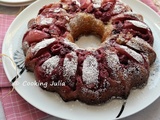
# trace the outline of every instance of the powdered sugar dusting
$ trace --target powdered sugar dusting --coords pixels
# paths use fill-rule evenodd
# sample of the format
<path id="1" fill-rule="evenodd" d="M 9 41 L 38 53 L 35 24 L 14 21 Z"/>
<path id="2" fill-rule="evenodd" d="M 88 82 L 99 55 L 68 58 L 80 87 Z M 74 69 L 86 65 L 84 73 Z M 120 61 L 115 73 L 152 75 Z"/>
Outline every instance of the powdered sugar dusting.
<path id="1" fill-rule="evenodd" d="M 80 2 L 78 0 L 74 0 L 78 6 L 81 6 Z"/>
<path id="2" fill-rule="evenodd" d="M 125 46 L 120 45 L 122 46 L 119 47 L 125 50 L 125 52 L 126 52 L 134 58 L 137 62 L 142 63 L 144 62 L 144 60 L 142 56 L 138 53 L 129 48 Z"/>
<path id="3" fill-rule="evenodd" d="M 121 12 L 123 10 L 121 9 L 125 9 L 121 7 L 123 6 L 118 5 L 115 5 L 115 7 L 113 11 L 114 14 L 117 14 Z"/>
<path id="4" fill-rule="evenodd" d="M 136 76 L 142 77 L 141 76 L 142 73 L 143 75 L 142 70 L 142 69 L 139 64 L 131 65 L 134 63 L 129 62 L 129 64 L 127 68 L 124 68 L 123 73 L 123 78 L 126 80 L 129 78 L 127 77 Z"/>
<path id="5" fill-rule="evenodd" d="M 53 22 L 53 18 L 41 18 L 40 25 L 48 25 L 52 23 Z"/>
<path id="6" fill-rule="evenodd" d="M 93 7 L 96 8 L 100 8 L 102 6 L 99 4 L 93 4 Z"/>
<path id="7" fill-rule="evenodd" d="M 74 49 L 78 49 L 79 47 L 75 44 L 71 42 L 66 38 L 64 39 L 64 43 L 70 46 Z"/>
<path id="8" fill-rule="evenodd" d="M 149 57 L 150 59 L 149 53 L 150 55 L 153 54 L 154 51 L 153 48 L 150 46 L 151 45 L 142 39 L 138 37 L 136 37 L 131 39 L 125 44 L 128 46 L 135 49 L 136 50 L 144 52 L 142 53 L 145 60 L 149 63 L 150 63 L 149 60 L 150 62 Z"/>
<path id="9" fill-rule="evenodd" d="M 63 76 L 67 78 L 68 79 L 70 79 L 71 76 L 75 76 L 77 69 L 78 61 L 77 63 L 78 57 L 75 52 L 72 52 L 67 55 L 72 56 L 70 58 L 66 57 L 65 57 L 63 65 Z"/>
<path id="10" fill-rule="evenodd" d="M 83 86 L 81 90 L 83 94 L 87 94 L 87 93 L 91 94 L 95 97 L 97 97 L 97 100 L 99 98 L 100 94 L 101 91 L 102 93 L 102 90 L 100 91 L 101 90 L 97 91 L 91 90 L 84 87 Z"/>
<path id="11" fill-rule="evenodd" d="M 155 89 L 153 88 L 158 87 L 160 78 L 160 73 L 159 75 L 160 69 L 160 61 L 158 57 L 152 66 L 151 66 L 150 70 L 150 74 L 147 86 L 148 86 L 149 89 Z"/>
<path id="12" fill-rule="evenodd" d="M 133 38 L 126 43 L 126 45 L 127 45 L 136 49 L 136 50 L 140 50 L 146 52 L 148 52 L 146 50 L 147 48 L 152 50 L 154 49 L 150 46 L 151 45 L 142 39 L 138 37 L 135 37 Z"/>
<path id="13" fill-rule="evenodd" d="M 112 71 L 111 73 L 115 78 L 119 78 L 118 77 L 117 71 L 119 71 L 121 66 L 120 67 L 120 62 L 118 57 L 117 54 L 108 50 L 105 51 L 106 55 L 106 62 L 108 66 Z"/>
<path id="14" fill-rule="evenodd" d="M 99 69 L 98 71 L 98 64 L 97 60 L 94 56 L 90 55 L 89 56 L 88 55 L 86 59 L 85 59 L 83 63 L 82 74 L 83 81 L 87 83 L 85 84 L 96 83 L 98 82 Z"/>
<path id="15" fill-rule="evenodd" d="M 56 13 L 60 12 L 61 10 L 61 8 L 55 8 L 54 11 Z"/>
<path id="16" fill-rule="evenodd" d="M 96 8 L 100 8 L 101 6 L 102 0 L 92 0 L 93 2 L 93 7 Z"/>
<path id="17" fill-rule="evenodd" d="M 113 10 L 113 13 L 116 14 L 120 13 L 125 7 L 122 3 L 121 5 L 120 2 L 116 2 L 115 6 Z"/>
<path id="18" fill-rule="evenodd" d="M 148 52 L 146 49 L 154 50 L 153 49 L 149 44 L 150 43 L 148 43 L 142 39 L 138 37 L 135 37 L 133 38 L 126 43 L 126 45 L 127 45 L 137 50 L 143 51 L 144 52 Z"/>
<path id="19" fill-rule="evenodd" d="M 41 67 L 42 67 L 42 68 L 45 72 L 45 73 L 50 75 L 54 69 L 55 68 L 56 68 L 60 60 L 59 56 L 57 55 L 55 56 L 54 56 L 50 58 L 43 63 Z"/>
<path id="20" fill-rule="evenodd" d="M 111 53 L 108 49 L 106 52 L 106 60 L 109 67 L 110 68 L 114 71 L 115 71 L 119 70 L 120 66 L 120 62 L 118 57 L 116 53 L 112 52 Z"/>
<path id="21" fill-rule="evenodd" d="M 35 22 L 37 23 L 35 24 L 42 25 L 48 25 L 52 24 L 52 23 L 54 20 L 54 18 L 46 18 L 46 17 L 42 15 L 38 15 Z"/>
<path id="22" fill-rule="evenodd" d="M 140 15 L 136 13 L 130 12 L 131 11 L 127 12 L 124 12 L 124 15 L 129 15 L 135 17 L 139 20 L 143 21 L 143 19 L 142 15 Z"/>
<path id="23" fill-rule="evenodd" d="M 134 20 L 126 20 L 131 23 L 137 27 L 147 29 L 149 29 L 149 27 L 145 24 L 142 22 Z"/>
<path id="24" fill-rule="evenodd" d="M 50 38 L 52 39 L 45 39 L 42 41 L 38 43 L 31 49 L 32 53 L 36 54 L 39 50 L 46 47 L 52 43 L 57 39 L 54 38 Z"/>

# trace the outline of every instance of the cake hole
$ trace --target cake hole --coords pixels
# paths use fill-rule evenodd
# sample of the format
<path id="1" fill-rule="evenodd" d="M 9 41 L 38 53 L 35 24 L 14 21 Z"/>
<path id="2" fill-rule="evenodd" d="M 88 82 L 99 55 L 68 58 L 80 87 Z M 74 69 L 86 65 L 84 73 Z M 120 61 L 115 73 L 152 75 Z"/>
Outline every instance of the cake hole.
<path id="1" fill-rule="evenodd" d="M 95 35 L 82 35 L 84 36 L 80 36 L 75 42 L 75 44 L 77 44 L 80 48 L 89 49 L 95 49 L 99 47 L 101 43 L 101 38 Z"/>

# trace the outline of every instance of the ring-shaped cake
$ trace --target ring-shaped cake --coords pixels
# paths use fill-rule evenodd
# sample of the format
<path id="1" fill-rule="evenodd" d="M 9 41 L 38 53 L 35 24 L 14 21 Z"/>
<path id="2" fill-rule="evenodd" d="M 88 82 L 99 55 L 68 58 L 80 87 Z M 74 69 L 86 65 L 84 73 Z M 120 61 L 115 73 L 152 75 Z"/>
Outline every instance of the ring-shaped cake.
<path id="1" fill-rule="evenodd" d="M 28 29 L 23 38 L 22 44 L 24 52 L 26 56 L 25 64 L 26 68 L 34 73 L 36 80 L 42 88 L 48 91 L 57 92 L 62 98 L 65 101 L 79 100 L 88 104 L 100 104 L 114 98 L 121 98 L 126 99 L 128 96 L 132 88 L 141 88 L 146 84 L 149 76 L 149 69 L 156 58 L 156 54 L 152 48 L 154 40 L 151 30 L 146 23 L 144 23 L 142 15 L 132 12 L 132 9 L 127 5 L 117 0 L 61 0 L 63 1 L 47 5 L 40 9 L 37 17 L 28 22 Z M 81 35 L 89 35 L 91 34 L 96 35 L 101 39 L 101 43 L 98 48 L 88 49 L 79 48 L 75 43 Z"/>

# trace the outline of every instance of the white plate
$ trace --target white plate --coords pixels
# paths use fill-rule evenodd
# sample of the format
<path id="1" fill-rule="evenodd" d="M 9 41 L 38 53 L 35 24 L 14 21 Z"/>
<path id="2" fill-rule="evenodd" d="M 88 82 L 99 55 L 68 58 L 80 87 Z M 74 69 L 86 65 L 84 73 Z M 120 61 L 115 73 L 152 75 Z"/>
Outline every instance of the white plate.
<path id="1" fill-rule="evenodd" d="M 28 5 L 32 2 L 36 0 L 0 0 L 0 5 L 9 6 L 14 6 L 12 7 L 20 6 L 24 6 Z"/>
<path id="2" fill-rule="evenodd" d="M 111 119 L 115 119 L 118 114 L 119 113 L 123 103 L 123 100 L 114 100 L 105 104 L 98 106 L 91 106 L 78 102 L 79 101 L 73 102 L 63 102 L 59 96 L 55 93 L 47 92 L 38 87 L 24 84 L 24 81 L 30 82 L 30 83 L 34 81 L 34 77 L 33 74 L 25 71 L 22 75 L 20 79 L 18 80 L 19 84 L 15 88 L 18 93 L 27 101 L 34 106 L 43 111 L 54 116 L 66 119 L 83 120 L 81 119 L 88 120 L 96 120 L 100 119 L 102 120 Z M 145 18 L 145 22 L 149 25 L 153 32 L 155 38 L 154 47 L 157 54 L 157 59 L 153 66 L 152 66 L 148 84 L 143 89 L 133 90 L 129 96 L 126 103 L 124 110 L 119 118 L 122 118 L 131 115 L 145 108 L 156 100 L 160 95 L 160 51 L 160 39 L 159 41 L 160 35 L 160 17 L 148 7 L 143 4 L 137 0 L 121 0 L 131 6 L 135 12 L 142 14 Z M 41 0 L 34 3 L 25 9 L 14 21 L 7 32 L 4 40 L 3 47 L 3 53 L 6 54 L 12 58 L 19 53 L 17 51 L 21 50 L 21 43 L 23 35 L 27 29 L 27 23 L 29 20 L 37 15 L 39 9 L 44 5 L 52 2 L 55 0 Z M 4 68 L 10 82 L 15 74 L 15 67 L 6 60 L 3 61 Z"/>

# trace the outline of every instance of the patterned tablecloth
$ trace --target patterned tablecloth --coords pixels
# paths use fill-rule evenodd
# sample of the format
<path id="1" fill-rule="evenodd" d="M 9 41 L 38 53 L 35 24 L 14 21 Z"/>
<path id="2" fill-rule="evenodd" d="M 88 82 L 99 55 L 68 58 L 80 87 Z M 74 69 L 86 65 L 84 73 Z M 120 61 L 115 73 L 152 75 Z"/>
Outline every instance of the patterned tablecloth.
<path id="1" fill-rule="evenodd" d="M 28 103 L 15 92 L 17 91 L 14 91 L 10 94 L 7 93 L 12 89 L 10 84 L 8 81 L 4 71 L 1 62 L 0 64 L 0 102 L 1 100 L 0 107 L 0 120 L 6 119 L 9 120 L 36 120 L 40 119 L 53 120 L 60 120 L 59 118 L 53 117 L 35 108 Z M 2 42 L 6 32 L 9 26 L 13 20 L 16 16 L 15 14 L 18 14 L 24 7 L 18 8 L 20 7 L 14 8 L 13 8 L 2 6 L 0 4 L 0 54 L 1 52 L 2 46 Z M 157 99 L 152 105 L 138 113 L 127 118 L 124 119 L 127 120 L 143 119 L 147 120 L 159 120 L 160 118 L 160 114 L 159 116 L 160 110 L 160 99 Z M 153 9 L 159 14 L 160 14 L 160 0 L 140 0 L 142 1 L 148 5 Z M 2 111 L 2 107 L 3 105 L 3 109 Z M 3 111 L 4 109 L 4 113 L 3 115 Z M 13 15 L 8 15 L 11 14 Z M 2 102 L 2 106 L 1 104 Z"/>

